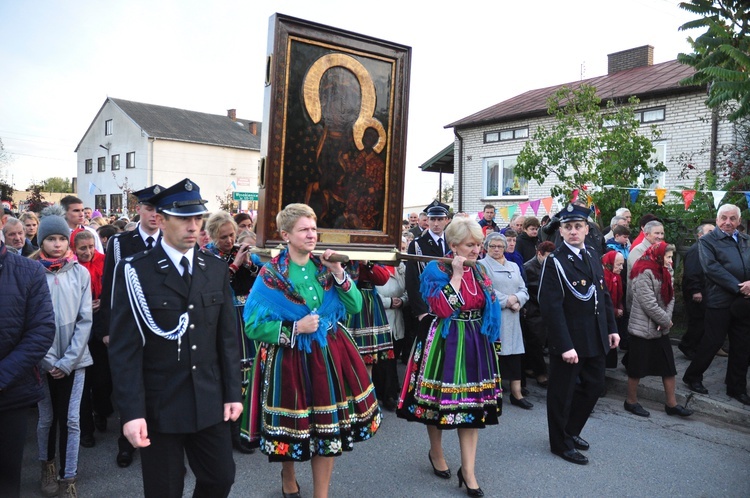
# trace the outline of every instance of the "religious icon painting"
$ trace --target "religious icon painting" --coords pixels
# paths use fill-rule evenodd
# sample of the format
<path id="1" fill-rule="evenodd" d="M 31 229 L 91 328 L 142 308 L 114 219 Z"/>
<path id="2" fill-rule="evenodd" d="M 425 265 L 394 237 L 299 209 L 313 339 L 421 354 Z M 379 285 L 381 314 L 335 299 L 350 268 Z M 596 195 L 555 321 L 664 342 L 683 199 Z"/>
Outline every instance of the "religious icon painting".
<path id="1" fill-rule="evenodd" d="M 275 13 L 270 20 L 263 130 L 259 176 L 259 217 L 257 229 L 259 247 L 271 247 L 281 241 L 275 223 L 276 213 L 290 203 L 306 203 L 315 210 L 321 247 L 338 248 L 388 249 L 400 246 L 410 62 L 411 49 L 405 46 Z"/>

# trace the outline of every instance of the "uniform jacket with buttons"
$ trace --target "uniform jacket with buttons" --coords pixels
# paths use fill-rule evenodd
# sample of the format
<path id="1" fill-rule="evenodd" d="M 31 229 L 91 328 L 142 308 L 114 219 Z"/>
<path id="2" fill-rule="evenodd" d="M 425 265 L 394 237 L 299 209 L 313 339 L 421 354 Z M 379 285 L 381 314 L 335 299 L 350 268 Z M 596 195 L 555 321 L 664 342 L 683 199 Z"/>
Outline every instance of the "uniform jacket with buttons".
<path id="1" fill-rule="evenodd" d="M 545 261 L 541 276 L 538 298 L 541 311 L 548 330 L 548 343 L 551 354 L 562 354 L 574 348 L 579 357 L 592 357 L 609 352 L 609 334 L 617 332 L 612 301 L 604 281 L 603 270 L 599 257 L 592 248 L 588 248 L 590 265 L 581 260 L 564 242 Z M 585 295 L 592 284 L 595 288 L 596 300 L 593 295 L 588 301 L 582 301 L 576 297 L 570 287 Z M 555 260 L 559 261 L 570 285 L 566 284 L 564 276 L 556 269 Z"/>
<path id="2" fill-rule="evenodd" d="M 105 255 L 104 274 L 103 272 L 100 314 L 100 320 L 105 324 L 98 329 L 96 338 L 100 340 L 109 333 L 111 293 L 115 268 L 119 260 L 135 255 L 146 250 L 146 242 L 141 238 L 139 228 L 133 230 L 116 234 L 109 239 Z M 158 239 L 160 231 L 153 238 Z M 119 259 L 116 258 L 118 254 Z"/>
<path id="3" fill-rule="evenodd" d="M 158 243 L 154 249 L 120 261 L 115 272 L 109 353 L 114 387 L 114 394 L 123 422 L 145 417 L 150 429 L 166 433 L 193 433 L 223 421 L 223 404 L 241 401 L 239 366 L 240 362 L 236 335 L 237 323 L 229 282 L 228 267 L 224 261 L 196 247 L 192 264 L 192 282 L 189 289 L 175 266 Z M 169 331 L 177 327 L 180 315 L 187 312 L 190 322 L 178 348 L 178 341 L 165 339 L 153 333 L 131 308 L 124 272 L 127 263 L 136 271 L 153 319 L 162 330 Z"/>
<path id="4" fill-rule="evenodd" d="M 406 263 L 406 288 L 413 315 L 417 317 L 421 315 L 429 312 L 429 307 L 423 298 L 420 291 L 420 277 L 426 263 L 410 261 Z M 407 252 L 410 254 L 417 254 L 436 257 L 444 256 L 428 229 L 420 237 L 412 241 L 409 246 Z M 445 249 L 450 250 L 443 232 L 441 235 Z"/>

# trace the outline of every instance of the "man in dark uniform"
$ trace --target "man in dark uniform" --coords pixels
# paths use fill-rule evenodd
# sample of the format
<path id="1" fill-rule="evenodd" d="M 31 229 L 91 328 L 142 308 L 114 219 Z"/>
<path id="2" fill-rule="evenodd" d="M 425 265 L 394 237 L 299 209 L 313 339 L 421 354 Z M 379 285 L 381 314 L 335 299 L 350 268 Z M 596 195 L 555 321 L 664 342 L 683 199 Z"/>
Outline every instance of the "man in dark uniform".
<path id="1" fill-rule="evenodd" d="M 145 497 L 182 497 L 185 472 L 184 462 L 185 454 L 196 479 L 194 497 L 227 497 L 231 489 L 235 475 L 229 420 L 237 420 L 242 411 L 240 382 L 236 369 L 240 359 L 236 344 L 236 316 L 233 306 L 226 263 L 196 246 L 205 207 L 198 186 L 187 178 L 150 199 L 157 208 L 157 218 L 163 235 L 153 249 L 121 260 L 117 267 L 113 289 L 112 327 L 110 331 L 110 360 L 115 388 L 115 399 L 124 422 L 123 431 L 132 445 L 141 450 Z"/>
<path id="2" fill-rule="evenodd" d="M 102 337 L 94 337 L 93 340 L 101 341 L 107 346 L 109 342 L 109 326 L 111 314 L 111 292 L 115 268 L 120 260 L 152 248 L 160 237 L 160 233 L 156 217 L 156 209 L 149 199 L 165 189 L 157 184 L 132 193 L 138 200 L 136 211 L 140 220 L 135 230 L 116 234 L 108 240 L 105 261 L 102 286 L 101 300 L 102 326 L 98 332 Z M 128 467 L 132 462 L 135 449 L 121 432 L 118 442 L 118 452 L 116 458 L 119 467 Z M 106 418 L 98 414 L 95 418 L 95 425 L 102 431 L 106 429 Z"/>
<path id="3" fill-rule="evenodd" d="M 619 342 L 611 298 L 605 285 L 602 266 L 595 250 L 585 246 L 584 241 L 588 231 L 588 208 L 570 204 L 556 216 L 560 221 L 560 232 L 563 242 L 546 260 L 541 274 L 538 299 L 544 321 L 547 325 L 550 363 L 547 399 L 547 414 L 551 452 L 575 464 L 588 464 L 588 459 L 577 450 L 588 450 L 589 444 L 579 436 L 597 400 L 604 390 L 605 378 L 605 358 L 610 348 L 616 348 Z"/>
<path id="4" fill-rule="evenodd" d="M 435 200 L 425 209 L 429 222 L 428 228 L 422 235 L 411 242 L 408 248 L 408 253 L 425 256 L 443 257 L 449 249 L 444 236 L 444 230 L 448 222 L 448 206 Z M 427 262 L 408 261 L 406 265 L 406 289 L 413 315 L 418 320 L 416 335 L 418 339 L 426 337 L 435 315 L 431 314 L 428 304 L 424 300 L 420 291 L 420 276 Z M 434 468 L 450 477 L 450 473 L 442 451 L 442 446 L 440 442 L 440 432 L 433 426 L 428 425 L 427 429 L 431 444 L 430 457 L 433 462 Z"/>
<path id="5" fill-rule="evenodd" d="M 591 210 L 588 206 L 586 201 L 582 199 L 576 199 L 572 204 L 583 211 L 587 212 L 588 231 L 585 238 L 585 244 L 590 250 L 592 249 L 597 253 L 594 256 L 600 260 L 603 255 L 608 252 L 605 239 L 601 230 L 597 224 L 588 220 L 588 218 L 591 214 Z M 560 247 L 564 240 L 559 233 L 553 233 L 559 228 L 559 221 L 554 216 L 552 221 L 542 229 L 549 235 L 548 240 L 553 240 L 556 246 Z"/>

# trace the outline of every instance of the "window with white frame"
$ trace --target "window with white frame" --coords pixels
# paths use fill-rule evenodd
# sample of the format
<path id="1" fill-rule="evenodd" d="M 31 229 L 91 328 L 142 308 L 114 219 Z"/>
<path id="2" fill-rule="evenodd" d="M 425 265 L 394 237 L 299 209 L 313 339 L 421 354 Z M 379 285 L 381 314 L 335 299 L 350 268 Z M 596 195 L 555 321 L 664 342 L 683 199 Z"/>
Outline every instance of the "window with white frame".
<path id="1" fill-rule="evenodd" d="M 86 159 L 85 162 L 85 173 L 87 174 L 91 174 L 93 171 L 93 160 L 91 159 Z"/>
<path id="2" fill-rule="evenodd" d="M 656 108 L 652 108 L 634 111 L 634 117 L 641 123 L 651 123 L 663 121 L 665 120 L 665 107 L 658 107 Z M 612 127 L 617 125 L 618 123 L 613 114 L 604 115 L 603 126 L 606 127 Z"/>
<path id="3" fill-rule="evenodd" d="M 528 196 L 528 181 L 514 173 L 514 169 L 516 165 L 518 156 L 513 156 L 485 158 L 483 163 L 484 183 L 484 188 L 483 197 L 516 196 Z"/>
<path id="4" fill-rule="evenodd" d="M 130 152 L 126 153 L 126 169 L 130 169 L 135 168 L 135 152 Z"/>
<path id="5" fill-rule="evenodd" d="M 528 127 L 521 127 L 519 128 L 509 129 L 487 132 L 484 136 L 484 142 L 487 143 L 506 141 L 524 138 L 528 138 L 529 134 Z"/>
<path id="6" fill-rule="evenodd" d="M 112 129 L 113 123 L 111 119 L 105 121 L 105 135 L 107 136 L 112 135 Z"/>
<path id="7" fill-rule="evenodd" d="M 105 172 L 106 168 L 105 157 L 98 157 L 97 164 L 97 171 L 100 172 Z"/>
<path id="8" fill-rule="evenodd" d="M 111 156 L 111 170 L 119 170 L 120 168 L 120 155 L 116 154 Z"/>
<path id="9" fill-rule="evenodd" d="M 665 187 L 666 183 L 666 172 L 659 172 L 649 176 L 642 175 L 639 179 L 639 186 L 643 188 L 648 188 Z M 667 149 L 666 141 L 659 141 L 653 143 L 656 150 L 651 156 L 649 160 L 649 165 L 654 165 L 660 162 L 666 165 L 666 147 Z"/>

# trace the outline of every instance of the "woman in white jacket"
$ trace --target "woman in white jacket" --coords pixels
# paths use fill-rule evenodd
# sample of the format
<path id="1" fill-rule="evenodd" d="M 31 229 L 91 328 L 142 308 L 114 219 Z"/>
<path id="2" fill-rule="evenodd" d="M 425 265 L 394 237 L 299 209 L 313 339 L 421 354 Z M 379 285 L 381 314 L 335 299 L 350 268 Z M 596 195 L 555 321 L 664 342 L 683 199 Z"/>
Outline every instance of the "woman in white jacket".
<path id="1" fill-rule="evenodd" d="M 38 403 L 39 419 L 37 430 L 39 457 L 42 466 L 41 479 L 41 492 L 46 496 L 76 496 L 77 465 L 80 436 L 79 416 L 86 367 L 93 363 L 87 346 L 92 324 L 92 302 L 89 272 L 78 264 L 70 247 L 70 228 L 61 216 L 49 215 L 42 218 L 38 230 L 39 250 L 30 257 L 44 266 L 55 315 L 56 334 L 52 346 L 41 363 L 44 398 Z M 55 448 L 58 436 L 60 453 L 59 482 L 55 466 Z"/>

